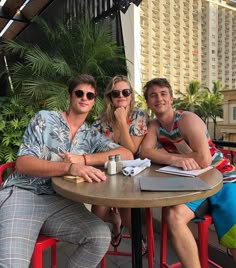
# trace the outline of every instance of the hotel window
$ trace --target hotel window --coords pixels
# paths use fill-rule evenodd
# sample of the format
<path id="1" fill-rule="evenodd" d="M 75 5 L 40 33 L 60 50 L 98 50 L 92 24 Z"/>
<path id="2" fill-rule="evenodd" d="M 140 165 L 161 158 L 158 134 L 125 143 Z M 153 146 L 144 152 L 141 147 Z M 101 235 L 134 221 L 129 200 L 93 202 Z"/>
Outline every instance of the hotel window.
<path id="1" fill-rule="evenodd" d="M 232 124 L 236 124 L 236 104 L 234 103 L 230 104 L 229 105 L 229 109 L 230 113 L 229 114 L 229 123 Z M 228 85 L 228 83 L 225 83 L 225 85 Z"/>
<path id="2" fill-rule="evenodd" d="M 236 121 L 236 107 L 233 107 L 233 120 Z"/>

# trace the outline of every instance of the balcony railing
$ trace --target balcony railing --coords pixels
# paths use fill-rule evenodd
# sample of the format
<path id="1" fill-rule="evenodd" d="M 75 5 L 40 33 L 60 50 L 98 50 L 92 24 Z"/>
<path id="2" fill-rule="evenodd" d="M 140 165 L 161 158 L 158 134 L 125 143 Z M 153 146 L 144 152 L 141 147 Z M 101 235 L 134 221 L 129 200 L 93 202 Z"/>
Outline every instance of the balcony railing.
<path id="1" fill-rule="evenodd" d="M 235 164 L 236 162 L 236 142 L 223 141 L 213 140 L 213 142 L 216 146 L 230 162 L 231 164 Z"/>

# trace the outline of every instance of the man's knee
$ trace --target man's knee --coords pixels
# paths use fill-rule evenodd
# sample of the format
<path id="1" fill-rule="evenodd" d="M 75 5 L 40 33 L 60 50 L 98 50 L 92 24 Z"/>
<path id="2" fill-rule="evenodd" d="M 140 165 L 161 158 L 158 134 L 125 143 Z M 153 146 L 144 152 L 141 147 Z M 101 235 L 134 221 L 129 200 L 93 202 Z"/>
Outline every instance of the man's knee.
<path id="1" fill-rule="evenodd" d="M 194 214 L 186 205 L 182 204 L 180 205 L 178 205 L 165 208 L 165 212 L 164 213 L 165 219 L 169 227 L 173 225 L 176 226 L 186 224 L 193 218 L 194 218 Z"/>
<path id="2" fill-rule="evenodd" d="M 91 226 L 88 226 L 89 229 L 88 230 L 89 236 L 92 238 L 105 238 L 110 240 L 111 238 L 111 230 L 109 228 L 108 224 L 107 224 L 101 220 L 97 220 L 99 221 L 97 222 Z"/>
<path id="3" fill-rule="evenodd" d="M 94 249 L 93 251 L 97 254 L 101 256 L 103 256 L 107 251 L 109 247 L 111 239 L 111 232 L 107 224 L 101 221 L 102 222 L 98 221 L 100 222 L 92 227 L 90 225 L 90 227 L 87 233 L 90 234 L 85 238 L 87 242 L 86 245 Z"/>

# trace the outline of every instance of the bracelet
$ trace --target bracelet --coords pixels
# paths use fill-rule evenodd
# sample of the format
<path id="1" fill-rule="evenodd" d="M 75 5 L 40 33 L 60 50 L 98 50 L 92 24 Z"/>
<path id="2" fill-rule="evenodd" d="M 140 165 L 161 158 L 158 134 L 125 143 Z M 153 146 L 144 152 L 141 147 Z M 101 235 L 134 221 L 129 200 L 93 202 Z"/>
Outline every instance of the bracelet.
<path id="1" fill-rule="evenodd" d="M 87 165 L 87 160 L 85 154 L 82 155 L 84 160 L 84 164 Z"/>
<path id="2" fill-rule="evenodd" d="M 73 163 L 71 163 L 68 169 L 68 174 L 71 174 L 71 170 Z"/>

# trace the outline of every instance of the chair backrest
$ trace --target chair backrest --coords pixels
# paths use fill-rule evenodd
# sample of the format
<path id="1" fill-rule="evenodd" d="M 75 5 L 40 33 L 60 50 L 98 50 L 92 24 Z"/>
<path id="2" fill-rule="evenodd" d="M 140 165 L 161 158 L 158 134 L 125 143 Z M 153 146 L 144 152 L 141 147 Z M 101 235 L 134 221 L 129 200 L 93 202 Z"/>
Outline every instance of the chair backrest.
<path id="1" fill-rule="evenodd" d="M 231 149 L 226 149 L 218 148 L 222 153 L 226 159 L 227 158 L 230 162 L 232 164 L 234 164 L 234 160 L 236 159 L 234 159 L 236 156 L 236 151 L 230 150 Z"/>
<path id="2" fill-rule="evenodd" d="M 5 170 L 10 169 L 10 170 L 12 173 L 15 169 L 15 162 L 6 162 L 8 163 L 1 164 L 0 167 L 0 186 L 2 183 L 3 179 L 3 175 L 4 171 L 7 171 Z"/>

